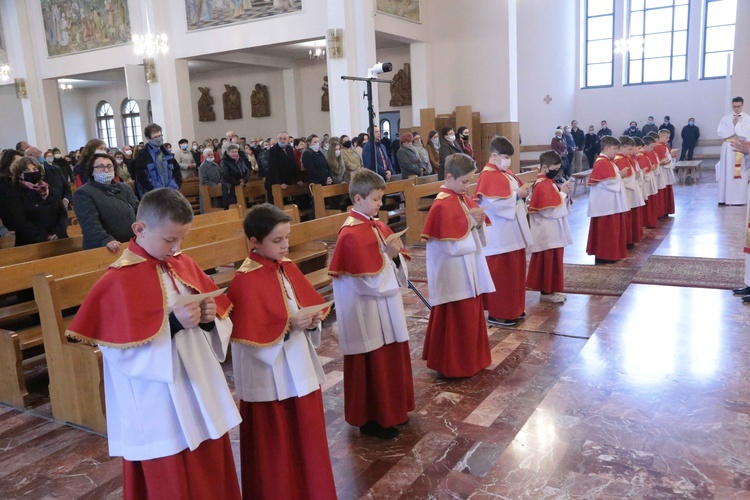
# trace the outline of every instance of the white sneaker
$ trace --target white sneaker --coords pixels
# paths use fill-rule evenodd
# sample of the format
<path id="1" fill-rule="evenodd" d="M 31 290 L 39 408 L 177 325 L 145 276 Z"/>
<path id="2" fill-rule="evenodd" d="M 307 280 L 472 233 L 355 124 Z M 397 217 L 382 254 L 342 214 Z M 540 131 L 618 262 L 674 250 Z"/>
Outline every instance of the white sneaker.
<path id="1" fill-rule="evenodd" d="M 565 297 L 559 295 L 559 294 L 555 293 L 552 293 L 548 294 L 542 294 L 540 298 L 541 301 L 543 301 L 555 303 L 561 303 L 565 301 Z"/>

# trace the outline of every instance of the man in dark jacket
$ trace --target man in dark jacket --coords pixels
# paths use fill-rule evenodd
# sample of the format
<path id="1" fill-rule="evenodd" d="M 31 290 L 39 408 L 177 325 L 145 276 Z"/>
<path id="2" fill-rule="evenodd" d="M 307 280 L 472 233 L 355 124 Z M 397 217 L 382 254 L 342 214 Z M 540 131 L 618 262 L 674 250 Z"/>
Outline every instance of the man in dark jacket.
<path id="1" fill-rule="evenodd" d="M 162 128 L 153 122 L 145 127 L 144 134 L 148 141 L 146 145 L 133 161 L 133 169 L 136 174 L 138 192 L 141 197 L 151 190 L 159 188 L 166 187 L 179 190 L 182 180 L 179 165 L 172 154 L 163 146 L 164 142 Z"/>
<path id="2" fill-rule="evenodd" d="M 381 140 L 380 130 L 378 126 L 374 126 L 373 133 L 369 136 L 374 139 L 369 141 L 363 147 L 362 155 L 364 167 L 377 173 L 383 177 L 387 182 L 392 175 L 393 169 L 388 152 Z M 372 152 L 375 145 L 375 165 L 372 164 Z"/>
<path id="3" fill-rule="evenodd" d="M 645 137 L 648 133 L 653 132 L 658 132 L 658 128 L 654 122 L 654 117 L 649 115 L 647 123 L 642 127 L 641 132 L 641 137 Z"/>
<path id="4" fill-rule="evenodd" d="M 612 136 L 612 130 L 608 128 L 606 120 L 602 120 L 601 123 L 601 128 L 597 133 L 598 138 L 600 139 L 605 136 Z"/>
<path id="5" fill-rule="evenodd" d="M 570 133 L 573 138 L 575 144 L 575 148 L 572 165 L 572 173 L 576 173 L 582 171 L 582 166 L 583 152 L 585 141 L 585 134 L 578 126 L 578 121 L 572 119 Z"/>
<path id="6" fill-rule="evenodd" d="M 273 205 L 272 186 L 279 183 L 283 189 L 292 184 L 303 184 L 297 177 L 297 171 L 294 153 L 294 148 L 289 143 L 289 135 L 285 132 L 280 132 L 277 136 L 277 143 L 268 151 L 268 166 L 264 184 L 267 194 L 267 201 Z"/>
<path id="7" fill-rule="evenodd" d="M 673 141 L 675 133 L 675 127 L 670 122 L 670 116 L 664 116 L 664 124 L 660 125 L 659 130 L 665 129 L 670 131 L 670 135 L 668 143 L 669 148 L 672 148 Z"/>
<path id="8" fill-rule="evenodd" d="M 684 126 L 681 131 L 682 145 L 679 161 L 683 161 L 686 159 L 689 161 L 693 159 L 693 151 L 700 137 L 700 130 L 695 124 L 695 119 L 691 117 L 689 120 L 688 125 Z"/>

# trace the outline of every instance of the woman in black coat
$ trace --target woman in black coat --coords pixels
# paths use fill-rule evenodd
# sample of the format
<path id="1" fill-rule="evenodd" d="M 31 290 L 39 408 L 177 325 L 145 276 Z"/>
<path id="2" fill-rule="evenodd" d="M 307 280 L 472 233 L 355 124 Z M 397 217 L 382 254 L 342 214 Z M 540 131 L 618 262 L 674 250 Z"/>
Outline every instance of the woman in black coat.
<path id="1" fill-rule="evenodd" d="M 320 142 L 318 136 L 314 134 L 307 137 L 307 149 L 303 152 L 301 160 L 303 168 L 307 171 L 308 182 L 324 185 L 328 185 L 332 184 L 332 174 L 325 155 L 320 151 Z"/>
<path id="2" fill-rule="evenodd" d="M 249 165 L 246 164 L 244 159 L 240 155 L 239 147 L 235 144 L 231 144 L 227 148 L 221 161 L 220 169 L 224 208 L 226 209 L 232 204 L 236 204 L 237 200 L 234 189 L 238 185 L 244 186 L 249 179 L 250 173 Z"/>
<path id="3" fill-rule="evenodd" d="M 67 237 L 68 214 L 59 196 L 50 190 L 48 184 L 42 180 L 41 168 L 36 159 L 25 157 L 11 166 L 12 186 L 7 195 L 7 216 L 8 227 L 12 227 L 16 231 L 15 245 L 20 246 L 63 238 Z"/>

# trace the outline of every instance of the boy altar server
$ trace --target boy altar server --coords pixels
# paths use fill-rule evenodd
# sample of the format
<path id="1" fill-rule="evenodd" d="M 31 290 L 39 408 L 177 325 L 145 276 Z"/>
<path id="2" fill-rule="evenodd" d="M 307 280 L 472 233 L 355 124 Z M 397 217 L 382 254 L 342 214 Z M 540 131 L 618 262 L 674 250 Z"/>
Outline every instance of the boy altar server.
<path id="1" fill-rule="evenodd" d="M 628 235 L 627 239 L 628 243 L 637 243 L 641 241 L 643 229 L 643 216 L 641 208 L 645 203 L 643 199 L 642 192 L 639 184 L 640 170 L 633 155 L 635 148 L 635 139 L 628 136 L 623 136 L 619 138 L 621 144 L 618 155 L 615 158 L 615 162 L 618 167 L 623 178 L 623 183 L 628 204 L 630 208 L 628 220 Z"/>
<path id="2" fill-rule="evenodd" d="M 305 307 L 324 304 L 324 301 L 293 262 L 286 258 L 289 249 L 290 217 L 277 207 L 267 203 L 252 207 L 246 215 L 243 226 L 252 250 L 232 280 L 228 294 L 235 307 L 233 311 L 232 354 L 235 385 L 243 421 L 240 427 L 240 449 L 243 498 L 274 498 L 295 499 L 336 497 L 326 434 L 321 384 L 325 382 L 325 374 L 314 349 L 320 345 L 320 323 L 329 309 L 312 312 L 300 311 Z"/>
<path id="3" fill-rule="evenodd" d="M 190 258 L 180 252 L 180 245 L 190 229 L 193 215 L 189 202 L 176 190 L 163 188 L 148 192 L 141 200 L 133 228 L 135 235 L 129 246 L 91 290 L 66 333 L 70 337 L 98 345 L 103 355 L 108 438 L 111 456 L 123 456 L 123 496 L 127 499 L 160 498 L 241 498 L 228 431 L 239 424 L 240 418 L 220 364 L 224 361 L 232 326 L 228 316 L 232 303 L 223 295 L 177 306 L 178 299 L 197 293 L 218 292 L 217 287 Z"/>
<path id="4" fill-rule="evenodd" d="M 546 151 L 540 155 L 540 171 L 534 184 L 529 206 L 530 217 L 530 227 L 534 242 L 531 247 L 532 252 L 526 286 L 531 290 L 541 291 L 540 300 L 559 303 L 567 300 L 564 291 L 564 268 L 563 263 L 564 247 L 572 243 L 572 239 L 567 216 L 570 212 L 570 186 L 565 182 L 559 189 L 554 180 L 559 174 L 562 161 L 559 155 L 553 151 Z"/>
<path id="5" fill-rule="evenodd" d="M 588 216 L 591 218 L 587 246 L 587 254 L 596 256 L 596 262 L 613 262 L 627 257 L 627 232 L 630 228 L 626 224 L 625 215 L 629 209 L 622 180 L 619 170 L 612 160 L 620 144 L 619 140 L 613 137 L 606 136 L 601 138 L 601 153 L 596 160 L 588 183 L 591 187 L 588 210 Z"/>
<path id="6" fill-rule="evenodd" d="M 480 206 L 492 222 L 486 228 L 487 244 L 484 250 L 496 290 L 486 296 L 486 303 L 489 314 L 487 321 L 492 324 L 502 326 L 512 326 L 525 317 L 526 249 L 533 243 L 524 200 L 528 195 L 528 187 L 509 170 L 514 149 L 508 138 L 495 136 L 489 146 L 490 155 L 487 163 L 480 174 L 476 191 Z"/>
<path id="7" fill-rule="evenodd" d="M 370 170 L 362 169 L 352 175 L 349 185 L 349 195 L 354 204 L 353 208 L 339 233 L 328 272 L 333 276 L 333 286 L 339 335 L 339 347 L 344 356 L 344 385 L 345 419 L 349 424 L 360 428 L 360 432 L 382 439 L 394 438 L 400 433 L 395 426 L 409 422 L 408 412 L 415 408 L 408 333 L 403 305 L 402 293 L 407 285 L 406 255 L 400 238 L 390 236 L 394 234 L 389 227 L 376 219 L 386 185 L 382 177 Z"/>
<path id="8" fill-rule="evenodd" d="M 675 214 L 675 204 L 673 186 L 676 180 L 674 172 L 674 164 L 670 149 L 668 144 L 670 135 L 669 130 L 663 129 L 659 131 L 659 138 L 656 145 L 654 146 L 654 150 L 658 158 L 664 180 L 664 215 Z"/>
<path id="9" fill-rule="evenodd" d="M 426 261 L 429 297 L 432 307 L 427 329 L 422 357 L 427 361 L 427 366 L 447 377 L 470 377 L 490 365 L 491 359 L 482 294 L 493 293 L 495 289 L 482 248 L 484 213 L 466 193 L 475 171 L 475 162 L 466 154 L 454 154 L 447 157 L 445 165 L 445 182 L 429 211 L 422 233 L 422 238 L 426 240 Z"/>
<path id="10" fill-rule="evenodd" d="M 667 216 L 667 212 L 666 181 L 667 177 L 656 150 L 659 140 L 659 133 L 651 132 L 648 137 L 652 138 L 654 142 L 651 149 L 647 154 L 648 157 L 652 164 L 652 169 L 653 175 L 657 189 L 656 200 L 656 210 L 659 218 Z"/>
<path id="11" fill-rule="evenodd" d="M 641 184 L 642 192 L 645 204 L 642 208 L 643 222 L 643 226 L 647 228 L 656 228 L 658 225 L 658 215 L 656 209 L 656 197 L 657 192 L 656 183 L 652 169 L 652 164 L 647 153 L 652 151 L 654 140 L 648 136 L 643 138 L 635 140 L 638 151 L 635 159 L 642 174 Z"/>

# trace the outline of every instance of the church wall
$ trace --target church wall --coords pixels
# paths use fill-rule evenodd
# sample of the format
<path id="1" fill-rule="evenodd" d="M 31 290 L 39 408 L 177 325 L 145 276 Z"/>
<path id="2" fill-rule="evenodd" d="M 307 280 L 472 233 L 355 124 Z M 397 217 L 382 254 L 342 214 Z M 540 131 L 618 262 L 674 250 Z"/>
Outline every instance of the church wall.
<path id="1" fill-rule="evenodd" d="M 282 70 L 262 69 L 255 67 L 239 67 L 220 71 L 193 73 L 190 78 L 191 102 L 183 104 L 192 106 L 195 122 L 196 135 L 199 139 L 223 137 L 228 130 L 232 130 L 241 136 L 250 137 L 258 136 L 267 137 L 274 136 L 282 129 L 286 127 L 286 121 Z M 225 84 L 237 86 L 241 96 L 242 114 L 243 118 L 236 120 L 225 120 L 222 99 Z M 251 95 L 257 82 L 268 86 L 271 116 L 259 118 L 251 117 Z M 214 101 L 213 109 L 216 115 L 216 122 L 198 122 L 198 101 L 201 95 L 197 87 L 209 87 Z"/>
<path id="2" fill-rule="evenodd" d="M 410 63 L 410 54 L 408 45 L 377 50 L 377 58 L 379 62 L 391 62 L 393 65 L 393 72 L 381 75 L 379 76 L 384 79 L 393 79 L 397 72 L 403 68 L 405 63 Z M 375 84 L 377 86 L 379 101 L 379 113 L 390 111 L 395 111 L 400 112 L 401 128 L 411 128 L 413 120 L 412 117 L 412 106 L 390 106 L 391 95 L 390 90 L 390 85 L 386 84 Z M 366 100 L 363 99 L 362 105 L 366 107 Z"/>
<path id="3" fill-rule="evenodd" d="M 13 148 L 20 140 L 25 139 L 24 118 L 21 102 L 16 96 L 15 87 L 12 83 L 7 85 L 0 85 L 0 107 L 2 119 L 2 126 L 0 126 L 0 148 Z"/>
<path id="4" fill-rule="evenodd" d="M 69 151 L 77 149 L 82 146 L 91 138 L 95 137 L 95 110 L 96 102 L 93 107 L 89 109 L 86 94 L 82 89 L 74 89 L 73 91 L 61 93 L 60 97 L 67 145 L 56 145 L 66 153 Z M 112 108 L 117 110 L 117 105 Z"/>
<path id="5" fill-rule="evenodd" d="M 301 117 L 301 123 L 300 134 L 315 134 L 321 136 L 326 133 L 330 133 L 330 113 L 321 111 L 321 103 L 323 78 L 327 73 L 326 61 L 318 60 L 303 61 L 299 66 L 299 80 L 296 84 L 300 86 L 301 102 L 297 102 L 298 113 Z"/>

